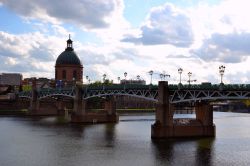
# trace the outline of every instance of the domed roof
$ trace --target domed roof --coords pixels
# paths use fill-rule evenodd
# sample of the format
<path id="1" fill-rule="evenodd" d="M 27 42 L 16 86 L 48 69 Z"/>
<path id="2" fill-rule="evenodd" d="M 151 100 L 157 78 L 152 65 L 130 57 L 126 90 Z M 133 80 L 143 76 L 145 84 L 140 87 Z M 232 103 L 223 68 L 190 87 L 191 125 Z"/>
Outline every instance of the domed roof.
<path id="1" fill-rule="evenodd" d="M 69 38 L 67 41 L 67 47 L 58 57 L 56 61 L 56 65 L 82 65 L 80 60 L 77 55 L 74 51 L 73 47 L 72 46 L 72 40 Z"/>
<path id="2" fill-rule="evenodd" d="M 56 65 L 68 64 L 71 65 L 82 65 L 80 60 L 77 55 L 73 50 L 71 51 L 66 49 L 66 50 L 61 53 L 58 57 L 56 61 Z"/>

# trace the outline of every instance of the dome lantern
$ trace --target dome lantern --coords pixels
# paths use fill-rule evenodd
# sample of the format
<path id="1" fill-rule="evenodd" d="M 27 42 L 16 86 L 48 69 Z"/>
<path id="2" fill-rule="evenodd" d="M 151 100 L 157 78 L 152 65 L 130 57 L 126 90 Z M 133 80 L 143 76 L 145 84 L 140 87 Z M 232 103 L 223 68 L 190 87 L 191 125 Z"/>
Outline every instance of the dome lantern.
<path id="1" fill-rule="evenodd" d="M 67 46 L 65 50 L 69 51 L 73 51 L 74 50 L 73 47 L 73 42 L 70 38 L 70 33 L 69 35 L 69 39 L 67 41 Z"/>

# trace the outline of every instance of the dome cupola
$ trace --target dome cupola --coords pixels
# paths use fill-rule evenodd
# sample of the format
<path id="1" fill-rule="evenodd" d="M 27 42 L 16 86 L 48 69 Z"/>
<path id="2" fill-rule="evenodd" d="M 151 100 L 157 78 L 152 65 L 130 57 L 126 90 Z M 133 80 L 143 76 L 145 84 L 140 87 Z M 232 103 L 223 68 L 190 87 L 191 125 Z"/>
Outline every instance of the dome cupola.
<path id="1" fill-rule="evenodd" d="M 73 42 L 70 38 L 70 34 L 69 37 L 69 39 L 67 41 L 67 46 L 65 50 L 59 55 L 56 61 L 55 68 L 55 79 L 57 82 L 57 86 L 60 85 L 61 87 L 62 83 L 61 83 L 62 81 L 64 85 L 72 85 L 75 81 L 79 81 L 82 82 L 83 68 L 82 64 L 79 58 L 75 52 L 73 48 Z"/>
<path id="2" fill-rule="evenodd" d="M 65 51 L 62 52 L 58 57 L 56 61 L 56 65 L 65 65 L 63 64 L 72 65 L 82 65 L 80 60 L 77 55 L 74 51 L 73 46 L 73 42 L 70 38 L 70 34 L 69 37 L 69 39 L 67 41 L 67 46 L 65 50 Z"/>

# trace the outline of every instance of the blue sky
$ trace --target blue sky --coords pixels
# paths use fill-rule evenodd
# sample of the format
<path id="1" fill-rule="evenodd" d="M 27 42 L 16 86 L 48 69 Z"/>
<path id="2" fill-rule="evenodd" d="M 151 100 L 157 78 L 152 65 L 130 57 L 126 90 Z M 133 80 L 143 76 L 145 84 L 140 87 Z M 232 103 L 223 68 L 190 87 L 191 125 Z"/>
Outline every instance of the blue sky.
<path id="1" fill-rule="evenodd" d="M 183 68 L 183 81 L 188 79 L 187 72 L 193 72 L 192 78 L 200 82 L 208 82 L 218 83 L 220 78 L 218 68 L 221 64 L 226 66 L 224 82 L 229 83 L 250 83 L 249 57 L 250 51 L 249 47 L 250 39 L 250 22 L 246 19 L 250 14 L 248 7 L 250 2 L 243 0 L 170 0 L 146 0 L 142 1 L 134 0 L 98 0 L 94 1 L 84 0 L 77 1 L 73 4 L 67 0 L 57 0 L 53 1 L 45 0 L 36 1 L 22 0 L 0 0 L 0 24 L 0 59 L 1 63 L 0 72 L 20 72 L 26 77 L 54 77 L 54 67 L 56 58 L 65 48 L 68 34 L 72 35 L 75 50 L 82 61 L 84 66 L 84 76 L 88 75 L 92 81 L 101 80 L 102 75 L 106 74 L 108 78 L 117 81 L 117 77 L 123 77 L 123 73 L 127 71 L 129 79 L 135 79 L 138 74 L 149 83 L 150 78 L 147 71 L 154 70 L 153 80 L 155 84 L 160 80 L 159 73 L 167 73 L 172 76 L 167 80 L 173 83 L 178 83 L 179 79 L 177 68 Z"/>

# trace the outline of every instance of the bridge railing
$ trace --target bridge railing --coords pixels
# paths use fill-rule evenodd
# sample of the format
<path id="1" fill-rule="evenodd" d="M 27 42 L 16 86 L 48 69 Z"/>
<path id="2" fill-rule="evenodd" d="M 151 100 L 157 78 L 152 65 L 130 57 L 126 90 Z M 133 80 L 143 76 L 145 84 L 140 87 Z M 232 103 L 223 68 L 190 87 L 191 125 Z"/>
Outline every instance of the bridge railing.
<path id="1" fill-rule="evenodd" d="M 93 85 L 84 86 L 85 89 L 92 90 L 121 90 L 128 89 L 135 90 L 150 89 L 154 90 L 158 89 L 158 86 L 156 85 L 144 85 L 128 84 L 114 84 L 112 85 L 103 85 L 99 86 Z"/>
<path id="2" fill-rule="evenodd" d="M 242 91 L 242 90 L 246 91 L 250 91 L 250 84 L 195 84 L 191 85 L 185 84 L 170 84 L 169 87 L 170 90 L 218 90 L 235 91 Z"/>

